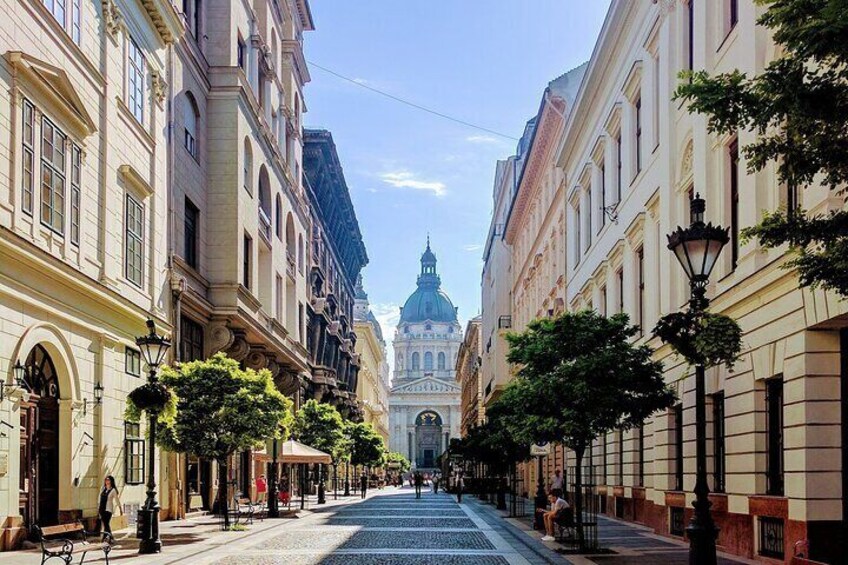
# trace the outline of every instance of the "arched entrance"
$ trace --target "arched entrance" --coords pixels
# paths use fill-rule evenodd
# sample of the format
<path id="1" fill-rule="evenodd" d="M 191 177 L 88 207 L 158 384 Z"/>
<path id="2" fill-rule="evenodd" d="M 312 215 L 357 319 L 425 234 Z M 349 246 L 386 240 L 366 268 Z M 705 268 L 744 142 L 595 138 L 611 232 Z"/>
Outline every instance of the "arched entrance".
<path id="1" fill-rule="evenodd" d="M 59 521 L 59 402 L 60 394 L 58 380 L 54 363 L 46 349 L 41 345 L 36 345 L 27 356 L 25 382 L 30 395 L 29 400 L 21 403 L 20 474 L 20 511 L 29 529 L 34 525 L 56 525 Z"/>
<path id="2" fill-rule="evenodd" d="M 416 461 L 416 467 L 420 469 L 436 468 L 436 457 L 441 453 L 441 441 L 442 419 L 438 414 L 432 411 L 425 411 L 418 415 L 415 422 L 415 445 L 417 446 Z"/>

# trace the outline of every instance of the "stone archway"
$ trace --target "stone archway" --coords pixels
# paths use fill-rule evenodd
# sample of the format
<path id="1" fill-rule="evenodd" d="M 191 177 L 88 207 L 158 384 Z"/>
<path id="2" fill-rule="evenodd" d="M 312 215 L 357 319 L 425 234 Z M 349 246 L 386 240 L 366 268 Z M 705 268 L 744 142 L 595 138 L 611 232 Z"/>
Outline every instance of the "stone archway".
<path id="1" fill-rule="evenodd" d="M 28 529 L 35 525 L 47 526 L 59 523 L 60 449 L 60 411 L 59 407 L 60 391 L 57 371 L 52 358 L 44 346 L 39 344 L 30 350 L 25 361 L 26 373 L 25 380 L 29 398 L 20 405 L 20 419 L 22 434 L 20 440 L 20 490 L 19 507 Z"/>
<path id="2" fill-rule="evenodd" d="M 418 415 L 415 421 L 415 440 L 416 452 L 415 457 L 416 468 L 421 469 L 429 469 L 437 467 L 436 459 L 441 453 L 442 419 L 439 414 L 431 410 L 426 410 Z"/>

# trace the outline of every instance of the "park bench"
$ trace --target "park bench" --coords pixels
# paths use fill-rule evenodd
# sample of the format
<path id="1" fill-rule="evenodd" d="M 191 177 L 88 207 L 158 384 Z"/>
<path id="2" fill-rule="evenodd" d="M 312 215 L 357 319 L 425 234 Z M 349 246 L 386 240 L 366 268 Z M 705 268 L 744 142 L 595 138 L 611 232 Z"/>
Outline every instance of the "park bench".
<path id="1" fill-rule="evenodd" d="M 556 537 L 558 541 L 561 541 L 567 537 L 571 539 L 575 538 L 575 529 L 576 525 L 574 519 L 573 509 L 569 507 L 562 510 L 554 519 L 554 525 L 556 529 Z"/>
<path id="2" fill-rule="evenodd" d="M 255 511 L 254 507 L 249 498 L 243 497 L 234 497 L 232 506 L 229 510 L 230 515 L 234 518 L 235 524 L 239 524 L 243 519 L 245 524 L 252 524 Z"/>
<path id="3" fill-rule="evenodd" d="M 33 527 L 41 546 L 42 554 L 42 565 L 49 560 L 55 558 L 61 559 L 68 565 L 72 563 L 75 555 L 80 555 L 79 565 L 83 565 L 87 551 L 103 551 L 107 565 L 109 561 L 109 554 L 112 549 L 113 538 L 110 533 L 87 532 L 80 522 L 52 526 Z M 101 541 L 93 543 L 87 540 L 87 536 L 102 536 Z"/>

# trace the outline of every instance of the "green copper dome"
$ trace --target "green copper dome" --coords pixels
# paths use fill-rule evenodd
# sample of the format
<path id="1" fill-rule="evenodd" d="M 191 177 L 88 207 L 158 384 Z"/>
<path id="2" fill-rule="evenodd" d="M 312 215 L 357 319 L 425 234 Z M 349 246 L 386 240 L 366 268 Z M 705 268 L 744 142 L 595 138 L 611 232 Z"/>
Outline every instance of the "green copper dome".
<path id="1" fill-rule="evenodd" d="M 427 321 L 446 323 L 457 323 L 457 312 L 449 297 L 440 288 L 440 279 L 436 271 L 436 258 L 430 247 L 428 238 L 427 247 L 421 259 L 421 273 L 418 278 L 416 291 L 408 298 L 401 311 L 400 324 L 407 323 L 415 323 Z"/>

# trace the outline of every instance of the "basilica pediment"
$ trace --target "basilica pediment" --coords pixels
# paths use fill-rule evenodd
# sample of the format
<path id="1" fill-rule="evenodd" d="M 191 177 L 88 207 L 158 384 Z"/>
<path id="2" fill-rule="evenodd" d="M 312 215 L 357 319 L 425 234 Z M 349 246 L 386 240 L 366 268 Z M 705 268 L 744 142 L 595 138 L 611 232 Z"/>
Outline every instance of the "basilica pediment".
<path id="1" fill-rule="evenodd" d="M 460 392 L 460 387 L 450 382 L 433 377 L 423 377 L 423 378 L 407 383 L 396 386 L 391 389 L 391 394 L 420 393 L 434 393 L 451 394 Z"/>

